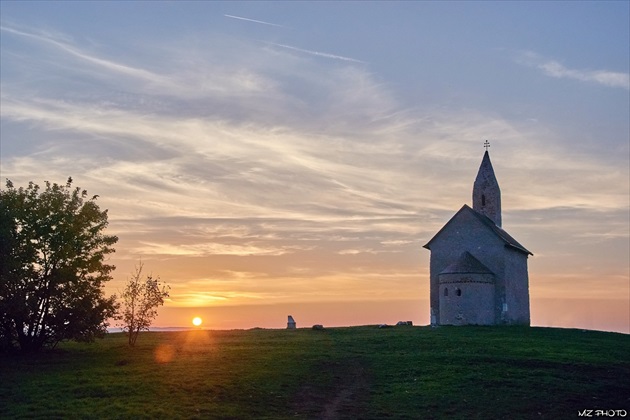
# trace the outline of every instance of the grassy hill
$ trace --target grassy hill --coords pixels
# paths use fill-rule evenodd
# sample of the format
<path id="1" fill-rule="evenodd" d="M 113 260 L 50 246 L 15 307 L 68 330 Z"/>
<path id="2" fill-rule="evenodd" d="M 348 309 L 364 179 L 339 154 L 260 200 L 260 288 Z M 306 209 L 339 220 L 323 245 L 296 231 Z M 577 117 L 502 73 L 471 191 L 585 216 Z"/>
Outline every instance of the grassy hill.
<path id="1" fill-rule="evenodd" d="M 28 356 L 0 355 L 0 418 L 66 417 L 71 418 L 350 418 L 384 419 L 467 418 L 499 419 L 536 418 L 575 418 L 582 409 L 626 410 L 630 417 L 630 335 L 563 329 L 508 327 L 399 327 L 384 329 L 373 327 L 350 327 L 316 331 L 308 329 L 294 330 L 200 331 L 146 333 L 140 336 L 136 348 L 128 348 L 123 334 L 113 334 L 93 344 L 66 343 L 54 352 Z"/>

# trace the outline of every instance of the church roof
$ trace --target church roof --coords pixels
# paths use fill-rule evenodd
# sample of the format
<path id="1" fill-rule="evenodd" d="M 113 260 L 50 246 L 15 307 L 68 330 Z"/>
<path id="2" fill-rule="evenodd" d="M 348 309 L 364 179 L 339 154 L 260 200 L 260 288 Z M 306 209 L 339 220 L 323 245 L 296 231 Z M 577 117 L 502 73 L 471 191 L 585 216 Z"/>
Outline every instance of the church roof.
<path id="1" fill-rule="evenodd" d="M 472 209 L 472 208 L 465 204 L 433 237 L 428 243 L 423 246 L 429 250 L 431 242 L 437 238 L 446 227 L 456 219 L 463 212 L 468 212 L 478 219 L 483 224 L 487 227 L 504 242 L 506 246 L 527 254 L 534 255 L 512 237 L 504 230 L 498 226 L 488 217 Z"/>
<path id="2" fill-rule="evenodd" d="M 482 183 L 486 182 L 494 184 L 498 186 L 498 182 L 495 175 L 488 151 L 486 150 L 483 156 L 475 181 L 475 183 Z"/>
<path id="3" fill-rule="evenodd" d="M 456 261 L 445 268 L 440 274 L 460 274 L 464 273 L 487 274 L 493 274 L 491 270 L 489 269 L 482 263 L 471 254 L 467 251 L 464 251 Z"/>

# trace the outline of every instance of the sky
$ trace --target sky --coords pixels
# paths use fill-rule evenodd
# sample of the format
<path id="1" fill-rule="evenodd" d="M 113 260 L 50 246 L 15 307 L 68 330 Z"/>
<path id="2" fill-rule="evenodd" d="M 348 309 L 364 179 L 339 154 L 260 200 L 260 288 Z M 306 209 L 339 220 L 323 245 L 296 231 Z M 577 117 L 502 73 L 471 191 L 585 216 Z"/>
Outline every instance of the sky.
<path id="1" fill-rule="evenodd" d="M 219 2 L 1 1 L 0 6 L 0 176 L 18 186 L 47 181 L 64 184 L 69 175 L 109 213 L 108 233 L 120 237 L 109 263 L 117 266 L 106 293 L 118 293 L 138 263 L 171 285 L 170 295 L 154 326 L 188 326 L 193 316 L 203 317 L 205 328 L 284 328 L 290 313 L 301 327 L 375 324 L 411 320 L 418 325 L 429 324 L 429 251 L 423 247 L 463 204 L 471 204 L 472 186 L 488 139 L 492 163 L 502 191 L 503 228 L 534 254 L 529 260 L 531 325 L 630 332 L 630 1 L 480 2 Z"/>

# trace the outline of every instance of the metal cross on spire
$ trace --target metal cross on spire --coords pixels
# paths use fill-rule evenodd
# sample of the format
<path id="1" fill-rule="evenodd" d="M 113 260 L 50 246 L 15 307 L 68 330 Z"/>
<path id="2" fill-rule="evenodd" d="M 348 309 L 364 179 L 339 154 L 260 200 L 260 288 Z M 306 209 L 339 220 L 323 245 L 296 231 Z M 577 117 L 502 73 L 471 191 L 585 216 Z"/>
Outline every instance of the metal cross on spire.
<path id="1" fill-rule="evenodd" d="M 490 144 L 488 140 L 485 140 L 484 144 L 484 148 L 485 148 L 487 152 L 490 147 Z"/>

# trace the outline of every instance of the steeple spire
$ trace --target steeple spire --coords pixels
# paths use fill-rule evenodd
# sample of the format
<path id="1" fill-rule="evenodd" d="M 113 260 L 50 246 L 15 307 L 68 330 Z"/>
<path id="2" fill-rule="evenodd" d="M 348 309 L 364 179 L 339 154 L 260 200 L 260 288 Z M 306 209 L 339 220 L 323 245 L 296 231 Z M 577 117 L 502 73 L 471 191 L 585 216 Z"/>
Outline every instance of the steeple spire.
<path id="1" fill-rule="evenodd" d="M 486 148 L 477 176 L 474 182 L 472 198 L 473 198 L 473 209 L 491 219 L 497 226 L 501 227 L 501 195 L 500 190 L 490 159 L 488 151 L 489 144 L 487 141 L 484 145 Z"/>

